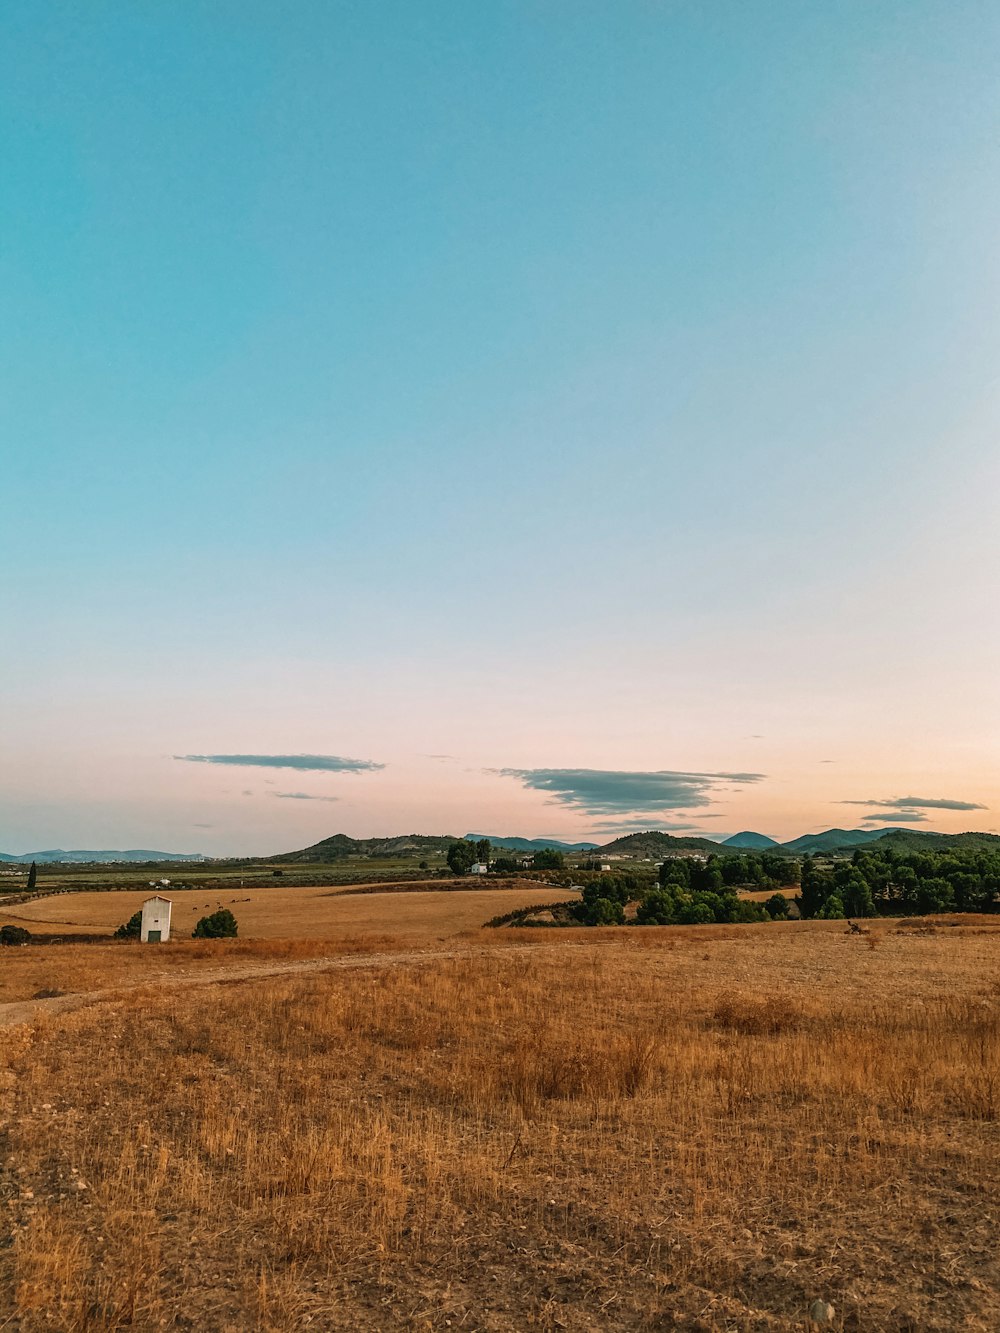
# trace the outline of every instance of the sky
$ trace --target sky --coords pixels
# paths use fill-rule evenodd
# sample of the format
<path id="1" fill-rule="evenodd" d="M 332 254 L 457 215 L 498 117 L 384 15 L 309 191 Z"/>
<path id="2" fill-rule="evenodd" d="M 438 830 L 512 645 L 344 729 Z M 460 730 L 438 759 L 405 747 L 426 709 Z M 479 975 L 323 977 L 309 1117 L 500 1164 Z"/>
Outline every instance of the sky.
<path id="1" fill-rule="evenodd" d="M 331 834 L 484 833 L 588 839 L 648 827 L 720 838 L 746 828 L 783 838 L 836 825 L 999 829 L 1000 323 L 1000 8 L 970 0 L 767 0 L 534 0 L 399 0 L 46 4 L 8 0 L 0 27 L 0 851 L 118 847 L 250 856 L 299 848 Z"/>

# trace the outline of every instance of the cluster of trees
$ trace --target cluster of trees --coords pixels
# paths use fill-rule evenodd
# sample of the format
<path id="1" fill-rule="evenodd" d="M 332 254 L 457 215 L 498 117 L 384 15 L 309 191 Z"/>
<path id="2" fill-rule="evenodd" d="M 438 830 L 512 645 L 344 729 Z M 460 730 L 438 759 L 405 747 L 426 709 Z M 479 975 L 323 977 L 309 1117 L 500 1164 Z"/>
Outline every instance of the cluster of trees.
<path id="1" fill-rule="evenodd" d="M 454 874 L 462 875 L 467 874 L 474 863 L 490 864 L 491 844 L 488 839 L 481 839 L 476 843 L 466 840 L 460 840 L 452 843 L 447 852 L 447 864 Z"/>
<path id="2" fill-rule="evenodd" d="M 29 943 L 31 938 L 29 931 L 25 928 L 10 924 L 0 927 L 0 946 L 15 946 Z"/>
<path id="3" fill-rule="evenodd" d="M 638 898 L 637 924 L 701 924 L 764 921 L 788 917 L 789 901 L 777 888 L 798 885 L 800 867 L 796 859 L 764 851 L 733 855 L 710 855 L 706 860 L 678 857 L 663 861 L 655 887 L 639 872 L 603 874 L 586 885 L 574 913 L 584 925 L 623 923 L 625 904 Z M 738 898 L 737 888 L 777 890 L 767 902 L 761 904 Z"/>
<path id="4" fill-rule="evenodd" d="M 788 898 L 777 892 L 764 904 L 738 898 L 733 888 L 724 888 L 718 891 L 710 890 L 685 889 L 676 885 L 666 885 L 652 890 L 640 901 L 636 916 L 637 923 L 655 925 L 728 923 L 745 923 L 787 918 L 789 910 Z"/>
<path id="5" fill-rule="evenodd" d="M 584 885 L 580 902 L 573 905 L 573 914 L 583 925 L 609 925 L 624 923 L 624 907 L 648 886 L 648 879 L 628 871 L 620 873 L 605 873 L 594 878 Z"/>
<path id="6" fill-rule="evenodd" d="M 573 906 L 573 915 L 584 925 L 610 925 L 623 923 L 625 904 L 639 899 L 635 922 L 642 925 L 700 924 L 766 921 L 788 915 L 789 901 L 783 894 L 776 893 L 764 904 L 739 899 L 734 888 L 712 882 L 711 886 L 693 887 L 690 882 L 683 884 L 671 879 L 652 887 L 643 876 L 627 873 L 621 874 L 604 874 L 584 886 L 580 903 Z M 696 884 L 702 878 L 695 875 Z"/>
<path id="7" fill-rule="evenodd" d="M 800 882 L 800 866 L 796 859 L 764 851 L 734 855 L 710 855 L 705 861 L 679 857 L 665 860 L 660 870 L 659 881 L 662 886 L 671 885 L 694 891 L 718 892 L 724 888 L 744 888 L 756 890 L 794 886 Z"/>
<path id="8" fill-rule="evenodd" d="M 535 851 L 532 855 L 531 869 L 535 870 L 560 871 L 565 868 L 565 858 L 564 853 L 556 849 L 544 848 Z"/>
<path id="9" fill-rule="evenodd" d="M 903 852 L 892 849 L 858 849 L 849 861 L 826 867 L 807 856 L 802 865 L 799 904 L 803 917 L 838 918 L 949 912 L 988 912 L 996 910 L 1000 899 L 1000 853 L 975 849 L 957 849 L 944 852 Z"/>
<path id="10" fill-rule="evenodd" d="M 493 872 L 501 874 L 517 873 L 521 867 L 520 859 L 511 855 L 499 856 L 491 861 L 492 848 L 489 839 L 482 839 L 474 843 L 466 840 L 457 841 L 450 846 L 447 855 L 447 864 L 454 874 L 466 875 L 474 863 L 489 865 Z M 532 858 L 532 870 L 562 871 L 565 867 L 565 858 L 562 852 L 554 849 L 541 849 L 534 852 Z"/>

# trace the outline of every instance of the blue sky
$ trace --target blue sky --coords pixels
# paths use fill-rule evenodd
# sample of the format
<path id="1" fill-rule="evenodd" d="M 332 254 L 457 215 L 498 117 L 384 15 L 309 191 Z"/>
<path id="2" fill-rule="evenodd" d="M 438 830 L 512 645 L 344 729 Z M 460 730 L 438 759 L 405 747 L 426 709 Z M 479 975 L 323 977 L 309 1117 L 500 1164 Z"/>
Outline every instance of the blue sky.
<path id="1" fill-rule="evenodd" d="M 154 844 L 212 852 L 281 850 L 332 832 L 467 831 L 588 835 L 611 811 L 555 795 L 545 773 L 622 774 L 616 819 L 724 832 L 755 825 L 780 835 L 866 813 L 891 813 L 908 791 L 976 810 L 908 806 L 943 828 L 996 826 L 997 686 L 997 245 L 1000 13 L 987 3 L 591 4 L 7 5 L 0 20 L 2 569 L 0 846 Z M 297 771 L 279 804 L 255 767 L 189 763 L 174 755 L 354 757 L 375 767 Z M 751 783 L 681 782 L 676 798 L 625 808 L 663 775 L 759 774 Z"/>

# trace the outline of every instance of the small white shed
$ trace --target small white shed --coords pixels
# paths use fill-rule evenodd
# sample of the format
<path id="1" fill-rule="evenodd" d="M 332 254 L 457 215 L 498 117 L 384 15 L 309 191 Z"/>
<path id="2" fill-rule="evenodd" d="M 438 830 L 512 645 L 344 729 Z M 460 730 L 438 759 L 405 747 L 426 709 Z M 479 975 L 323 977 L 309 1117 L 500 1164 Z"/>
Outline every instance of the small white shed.
<path id="1" fill-rule="evenodd" d="M 486 863 L 476 862 L 471 865 L 468 873 L 472 875 L 487 875 L 489 866 Z"/>
<path id="2" fill-rule="evenodd" d="M 169 939 L 172 901 L 158 894 L 144 901 L 142 908 L 140 937 L 142 942 L 165 942 Z"/>

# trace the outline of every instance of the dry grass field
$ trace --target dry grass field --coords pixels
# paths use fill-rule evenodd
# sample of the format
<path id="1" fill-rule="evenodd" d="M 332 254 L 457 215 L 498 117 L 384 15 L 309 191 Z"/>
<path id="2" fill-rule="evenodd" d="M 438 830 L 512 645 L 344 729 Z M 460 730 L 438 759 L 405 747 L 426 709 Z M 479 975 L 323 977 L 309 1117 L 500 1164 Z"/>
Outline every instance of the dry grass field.
<path id="1" fill-rule="evenodd" d="M 403 939 L 445 938 L 478 927 L 491 918 L 521 906 L 548 903 L 568 893 L 549 886 L 512 880 L 506 887 L 477 890 L 442 890 L 432 881 L 433 889 L 416 893 L 412 885 L 398 892 L 360 893 L 322 887 L 280 887 L 212 892 L 203 890 L 166 893 L 173 898 L 172 932 L 177 938 L 189 937 L 198 918 L 223 906 L 237 917 L 241 939 L 341 939 L 386 932 Z M 149 889 L 139 892 L 83 892 L 46 897 L 0 909 L 0 924 L 20 924 L 33 931 L 105 935 L 127 920 L 153 892 Z"/>
<path id="2" fill-rule="evenodd" d="M 0 1327 L 19 1330 L 567 1329 L 803 1329 L 813 1299 L 832 1301 L 838 1329 L 995 1330 L 1000 1324 L 1000 1152 L 1000 930 L 970 921 L 953 928 L 879 923 L 870 937 L 849 936 L 840 923 L 621 931 L 503 932 L 452 943 L 449 956 L 357 957 L 353 966 L 193 988 L 178 981 L 8 1030 L 2 1062 L 4 1148 L 0 1181 L 11 1240 L 0 1252 Z"/>

